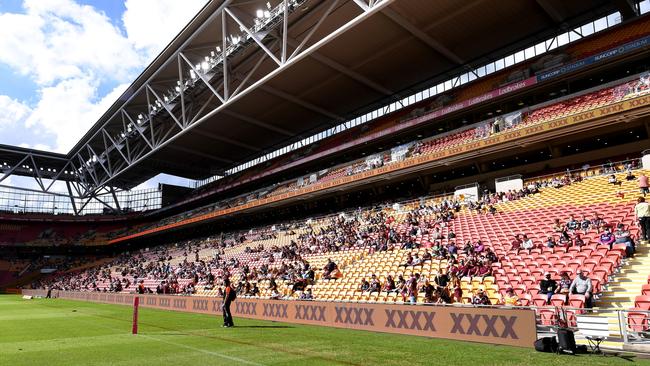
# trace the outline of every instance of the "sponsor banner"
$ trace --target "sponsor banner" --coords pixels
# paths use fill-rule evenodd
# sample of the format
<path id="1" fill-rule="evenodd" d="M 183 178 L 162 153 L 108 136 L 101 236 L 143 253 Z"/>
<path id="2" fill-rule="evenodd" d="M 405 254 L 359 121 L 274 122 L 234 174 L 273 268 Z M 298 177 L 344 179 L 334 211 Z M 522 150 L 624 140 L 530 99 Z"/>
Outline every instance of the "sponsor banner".
<path id="1" fill-rule="evenodd" d="M 231 306 L 232 316 L 237 317 L 293 323 L 412 335 L 524 347 L 532 347 L 537 337 L 534 311 L 529 309 L 485 308 L 458 306 L 438 306 L 346 303 L 340 302 L 260 300 L 239 298 Z M 141 307 L 217 315 L 221 315 L 221 299 L 210 297 L 148 295 L 139 295 Z M 53 296 L 61 298 L 132 306 L 135 294 L 126 294 L 54 291 Z M 25 295 L 44 295 L 46 291 L 38 290 L 22 290 Z M 146 315 L 139 315 L 146 320 Z"/>
<path id="2" fill-rule="evenodd" d="M 650 36 L 644 37 L 622 45 L 616 48 L 605 51 L 569 64 L 565 65 L 537 74 L 536 77 L 538 82 L 542 82 L 583 68 L 598 62 L 606 61 L 610 59 L 627 53 L 632 52 L 647 46 L 650 45 Z"/>
<path id="3" fill-rule="evenodd" d="M 118 238 L 109 241 L 110 244 L 184 225 L 189 223 L 212 219 L 249 208 L 260 206 L 320 190 L 370 178 L 390 172 L 393 172 L 412 167 L 489 147 L 505 144 L 510 144 L 515 141 L 580 123 L 586 122 L 630 110 L 650 105 L 650 95 L 644 95 L 590 110 L 532 125 L 519 125 L 515 128 L 501 132 L 480 140 L 474 140 L 443 150 L 432 153 L 411 158 L 375 169 L 321 183 L 316 183 L 304 188 L 283 194 L 251 202 L 244 206 L 215 211 L 189 219 Z"/>

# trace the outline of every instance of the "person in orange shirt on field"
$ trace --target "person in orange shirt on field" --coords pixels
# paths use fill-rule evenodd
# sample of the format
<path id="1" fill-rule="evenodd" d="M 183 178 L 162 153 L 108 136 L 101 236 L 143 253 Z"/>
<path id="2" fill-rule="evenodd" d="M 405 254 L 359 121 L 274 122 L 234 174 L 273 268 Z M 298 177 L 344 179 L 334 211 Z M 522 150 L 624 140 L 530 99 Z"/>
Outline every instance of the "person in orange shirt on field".
<path id="1" fill-rule="evenodd" d="M 223 327 L 234 327 L 233 319 L 230 308 L 231 303 L 236 299 L 236 291 L 231 285 L 230 281 L 227 277 L 224 281 L 224 285 L 225 287 L 222 306 L 222 310 L 224 322 Z"/>

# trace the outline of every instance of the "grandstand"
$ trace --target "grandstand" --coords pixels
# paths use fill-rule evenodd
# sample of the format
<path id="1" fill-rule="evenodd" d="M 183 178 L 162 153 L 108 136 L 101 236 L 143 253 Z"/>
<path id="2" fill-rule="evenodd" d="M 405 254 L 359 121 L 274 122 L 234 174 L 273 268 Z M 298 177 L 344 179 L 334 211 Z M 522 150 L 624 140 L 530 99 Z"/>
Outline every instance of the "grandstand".
<path id="1" fill-rule="evenodd" d="M 560 0 L 473 2 L 402 0 L 344 0 L 234 1 L 211 0 L 206 5 L 67 155 L 7 146 L 0 146 L 0 182 L 11 176 L 33 177 L 43 190 L 0 185 L 0 289 L 30 295 L 128 305 L 138 295 L 144 307 L 215 315 L 228 278 L 237 293 L 235 317 L 529 347 L 534 340 L 571 328 L 579 344 L 592 342 L 582 320 L 604 321 L 603 349 L 650 353 L 650 250 L 639 220 L 639 198 L 650 174 L 650 9 L 649 1 L 564 2 Z M 192 187 L 163 186 L 143 193 L 132 189 L 160 172 L 194 180 Z M 50 193 L 49 188 L 56 183 L 67 187 L 67 192 Z M 480 319 L 486 330 L 471 330 Z"/>

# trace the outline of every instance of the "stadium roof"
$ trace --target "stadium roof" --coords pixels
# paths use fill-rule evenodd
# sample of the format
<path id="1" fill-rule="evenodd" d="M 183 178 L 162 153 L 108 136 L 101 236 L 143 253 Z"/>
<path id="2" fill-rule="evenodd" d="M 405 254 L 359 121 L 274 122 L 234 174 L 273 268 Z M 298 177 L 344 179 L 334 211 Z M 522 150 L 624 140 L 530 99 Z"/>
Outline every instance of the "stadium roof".
<path id="1" fill-rule="evenodd" d="M 543 0 L 531 1 L 512 0 L 459 2 L 454 0 L 287 0 L 286 12 L 282 0 L 211 0 L 133 83 L 66 156 L 88 188 L 106 184 L 123 188 L 130 188 L 160 173 L 195 179 L 207 178 L 302 138 L 340 123 L 403 95 L 411 94 L 426 83 L 435 84 L 462 70 L 470 69 L 529 46 L 565 30 L 616 10 L 625 15 L 631 11 L 628 2 Z M 31 151 L 46 164 L 60 166 L 63 155 Z M 25 151 L 6 146 L 0 152 L 14 163 Z"/>

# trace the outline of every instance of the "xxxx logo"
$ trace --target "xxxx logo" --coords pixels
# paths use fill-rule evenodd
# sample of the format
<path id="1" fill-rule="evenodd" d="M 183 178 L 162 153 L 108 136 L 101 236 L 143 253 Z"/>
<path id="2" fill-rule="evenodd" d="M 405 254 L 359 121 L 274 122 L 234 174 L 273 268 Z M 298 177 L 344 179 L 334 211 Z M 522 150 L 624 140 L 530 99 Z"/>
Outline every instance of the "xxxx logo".
<path id="1" fill-rule="evenodd" d="M 618 104 L 602 108 L 599 110 L 602 115 L 604 115 L 617 112 L 622 112 L 624 109 L 624 105 L 621 103 Z"/>
<path id="2" fill-rule="evenodd" d="M 173 299 L 173 308 L 181 309 L 185 309 L 186 307 L 187 300 L 185 299 Z"/>
<path id="3" fill-rule="evenodd" d="M 166 307 L 170 307 L 170 299 L 166 298 L 160 298 L 159 301 L 159 306 Z"/>
<path id="4" fill-rule="evenodd" d="M 286 304 L 263 304 L 263 316 L 266 316 L 278 318 L 288 318 L 287 311 L 288 305 Z"/>
<path id="5" fill-rule="evenodd" d="M 216 300 L 213 300 L 211 301 L 212 307 L 211 311 L 214 312 L 221 312 L 221 305 L 220 301 Z"/>
<path id="6" fill-rule="evenodd" d="M 156 305 L 156 298 L 152 297 L 147 297 L 146 300 L 146 304 L 149 305 Z"/>
<path id="7" fill-rule="evenodd" d="M 252 315 L 257 315 L 256 311 L 256 307 L 257 303 L 249 302 L 235 302 L 235 312 L 239 314 Z"/>
<path id="8" fill-rule="evenodd" d="M 123 302 L 123 296 L 115 296 L 113 300 L 115 300 L 112 302 L 119 302 L 119 303 Z"/>
<path id="9" fill-rule="evenodd" d="M 649 102 L 650 104 L 650 96 L 645 96 L 647 97 L 631 100 L 630 101 L 630 106 L 632 107 L 636 107 L 648 104 Z"/>
<path id="10" fill-rule="evenodd" d="M 209 309 L 208 300 L 202 300 L 194 299 L 196 300 L 192 300 L 192 308 L 195 310 L 204 311 L 208 311 Z"/>
<path id="11" fill-rule="evenodd" d="M 454 324 L 450 332 L 460 334 L 484 336 L 490 336 L 504 338 L 518 339 L 518 337 L 514 330 L 514 325 L 517 319 L 516 316 L 507 317 L 505 316 L 490 316 L 482 314 L 476 314 L 478 315 L 460 313 L 460 314 L 450 313 Z M 497 321 L 503 325 L 503 331 L 499 334 L 496 328 Z M 467 322 L 462 321 L 467 318 Z"/>
<path id="12" fill-rule="evenodd" d="M 353 324 L 366 325 L 374 325 L 373 316 L 374 309 L 362 308 L 342 307 L 336 306 L 335 308 L 336 314 L 335 323 Z"/>
<path id="13" fill-rule="evenodd" d="M 295 305 L 296 314 L 294 319 L 298 319 L 314 321 L 326 321 L 325 316 L 325 310 L 326 310 L 325 306 L 303 305 Z"/>
<path id="14" fill-rule="evenodd" d="M 387 320 L 385 326 L 388 328 L 392 328 L 411 329 L 436 331 L 433 321 L 436 314 L 435 312 L 419 311 L 411 311 L 393 310 L 385 309 Z"/>
<path id="15" fill-rule="evenodd" d="M 578 122 L 590 119 L 595 117 L 595 112 L 593 111 L 589 111 L 591 112 L 587 112 L 579 114 L 574 116 L 573 119 L 576 122 Z"/>

